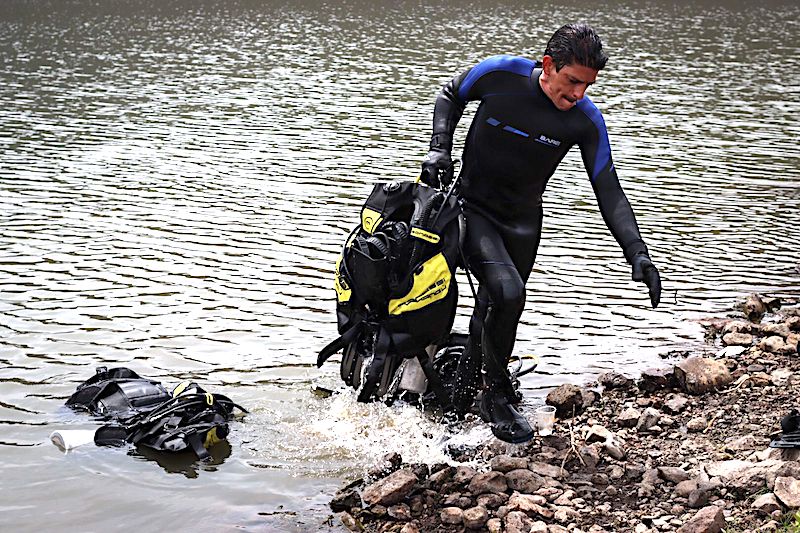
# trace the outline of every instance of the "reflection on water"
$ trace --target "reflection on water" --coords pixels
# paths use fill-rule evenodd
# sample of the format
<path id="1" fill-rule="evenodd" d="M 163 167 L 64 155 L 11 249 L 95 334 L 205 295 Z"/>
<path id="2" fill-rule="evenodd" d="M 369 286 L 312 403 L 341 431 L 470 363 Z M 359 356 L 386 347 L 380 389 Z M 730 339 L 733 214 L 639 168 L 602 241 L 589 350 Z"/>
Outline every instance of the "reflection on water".
<path id="1" fill-rule="evenodd" d="M 700 330 L 689 318 L 727 311 L 737 296 L 752 290 L 786 295 L 798 293 L 800 202 L 798 7 L 789 2 L 623 2 L 586 5 L 479 1 L 470 4 L 370 3 L 170 2 L 54 3 L 4 1 L 0 17 L 0 415 L 5 521 L 29 530 L 53 523 L 74 529 L 129 525 L 179 528 L 185 515 L 215 525 L 303 531 L 325 528 L 327 498 L 342 478 L 361 471 L 384 452 L 397 449 L 433 461 L 442 460 L 442 443 L 489 438 L 480 425 L 453 432 L 409 409 L 354 405 L 343 394 L 322 401 L 308 395 L 313 380 L 337 387 L 337 365 L 313 369 L 316 352 L 335 335 L 331 281 L 334 260 L 373 181 L 415 177 L 427 145 L 434 94 L 452 75 L 490 55 L 509 52 L 537 56 L 555 27 L 569 20 L 591 20 L 605 37 L 612 61 L 590 93 L 607 120 L 616 165 L 666 289 L 659 310 L 648 309 L 645 289 L 635 284 L 600 216 L 577 152 L 568 157 L 546 191 L 544 236 L 531 281 L 516 350 L 542 355 L 542 371 L 523 380 L 533 403 L 551 386 L 613 368 L 630 372 L 658 361 L 658 355 L 700 343 Z M 189 378 L 225 394 L 253 411 L 232 429 L 230 456 L 211 473 L 178 468 L 177 475 L 116 450 L 82 447 L 64 457 L 46 438 L 53 429 L 86 428 L 86 420 L 59 406 L 101 364 L 124 366 L 168 384 Z M 464 330 L 472 301 L 463 278 L 457 328 Z M 455 136 L 462 143 L 468 127 L 469 110 Z"/>

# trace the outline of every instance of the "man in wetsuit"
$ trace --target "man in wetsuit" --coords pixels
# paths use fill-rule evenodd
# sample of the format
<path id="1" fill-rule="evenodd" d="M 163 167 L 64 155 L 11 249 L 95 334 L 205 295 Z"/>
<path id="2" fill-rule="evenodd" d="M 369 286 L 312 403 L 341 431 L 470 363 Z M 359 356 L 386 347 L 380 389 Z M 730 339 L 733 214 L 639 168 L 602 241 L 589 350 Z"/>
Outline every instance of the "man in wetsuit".
<path id="1" fill-rule="evenodd" d="M 542 196 L 547 182 L 571 147 L 578 144 L 604 220 L 632 268 L 632 279 L 647 284 L 653 308 L 658 305 L 661 289 L 660 278 L 642 239 L 631 207 L 620 186 L 612 160 L 606 128 L 600 111 L 584 93 L 608 61 L 598 34 L 586 24 L 567 24 L 551 37 L 541 63 L 514 56 L 494 56 L 463 72 L 444 86 L 436 100 L 430 151 L 423 163 L 422 181 L 434 187 L 446 186 L 454 130 L 468 101 L 481 101 L 464 144 L 461 193 L 467 227 L 465 250 L 467 261 L 480 283 L 476 305 L 470 324 L 468 345 L 459 365 L 453 404 L 465 413 L 474 401 L 483 364 L 488 383 L 481 400 L 481 413 L 497 437 L 508 442 L 523 442 L 532 438 L 534 430 L 514 406 L 521 400 L 512 388 L 507 369 L 525 299 L 525 285 L 534 263 L 542 225 Z"/>

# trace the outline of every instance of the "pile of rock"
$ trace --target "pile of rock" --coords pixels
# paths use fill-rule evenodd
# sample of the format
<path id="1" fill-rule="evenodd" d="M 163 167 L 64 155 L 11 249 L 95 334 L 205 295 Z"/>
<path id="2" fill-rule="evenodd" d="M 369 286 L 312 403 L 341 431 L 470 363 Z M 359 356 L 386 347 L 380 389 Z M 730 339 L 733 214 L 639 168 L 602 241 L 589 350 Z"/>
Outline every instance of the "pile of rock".
<path id="1" fill-rule="evenodd" d="M 731 343 L 715 358 L 691 356 L 670 367 L 647 370 L 636 380 L 617 373 L 606 373 L 584 388 L 566 384 L 551 391 L 546 401 L 557 408 L 556 433 L 517 447 L 496 441 L 479 449 L 461 451 L 451 465 L 404 464 L 398 455 L 391 455 L 363 481 L 359 480 L 342 490 L 330 504 L 352 531 L 449 531 L 532 532 L 667 531 L 711 533 L 735 527 L 737 532 L 772 531 L 800 508 L 800 449 L 769 449 L 770 436 L 779 430 L 778 421 L 790 408 L 800 406 L 800 361 L 795 343 L 793 352 L 783 346 L 795 342 L 800 326 L 800 308 L 792 308 L 769 324 L 738 320 L 709 321 L 710 327 L 721 336 L 748 331 L 751 345 L 731 350 Z M 760 321 L 765 315 L 751 312 L 749 316 Z M 779 336 L 783 344 L 763 340 Z M 471 466 L 457 462 L 469 458 Z"/>

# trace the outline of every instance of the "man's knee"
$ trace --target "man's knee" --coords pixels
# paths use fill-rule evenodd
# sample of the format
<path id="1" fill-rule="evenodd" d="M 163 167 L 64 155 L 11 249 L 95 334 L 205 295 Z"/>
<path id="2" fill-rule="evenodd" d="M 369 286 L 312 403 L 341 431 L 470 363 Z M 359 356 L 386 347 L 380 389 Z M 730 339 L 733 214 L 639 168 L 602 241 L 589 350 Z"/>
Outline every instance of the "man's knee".
<path id="1" fill-rule="evenodd" d="M 491 306 L 494 312 L 506 317 L 520 316 L 524 308 L 526 296 L 524 282 L 517 276 L 499 279 L 491 292 Z"/>

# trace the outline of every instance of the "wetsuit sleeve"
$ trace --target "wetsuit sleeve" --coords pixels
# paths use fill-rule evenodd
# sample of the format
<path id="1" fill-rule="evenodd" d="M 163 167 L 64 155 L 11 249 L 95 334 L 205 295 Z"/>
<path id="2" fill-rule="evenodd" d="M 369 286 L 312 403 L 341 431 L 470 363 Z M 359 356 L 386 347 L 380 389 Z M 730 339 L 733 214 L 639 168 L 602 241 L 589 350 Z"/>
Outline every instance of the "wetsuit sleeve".
<path id="1" fill-rule="evenodd" d="M 641 236 L 632 208 L 621 186 L 612 161 L 608 137 L 604 121 L 599 111 L 590 101 L 591 106 L 583 105 L 584 110 L 592 123 L 585 138 L 579 143 L 585 167 L 591 180 L 601 213 L 606 224 L 622 249 L 626 259 L 630 264 L 633 257 L 640 253 L 648 254 L 648 250 Z"/>
<path id="2" fill-rule="evenodd" d="M 447 83 L 438 94 L 436 100 L 433 119 L 433 132 L 430 144 L 432 150 L 443 150 L 450 152 L 452 148 L 454 130 L 464 111 L 467 101 L 459 97 L 459 89 L 462 83 L 472 69 L 468 69 Z"/>

